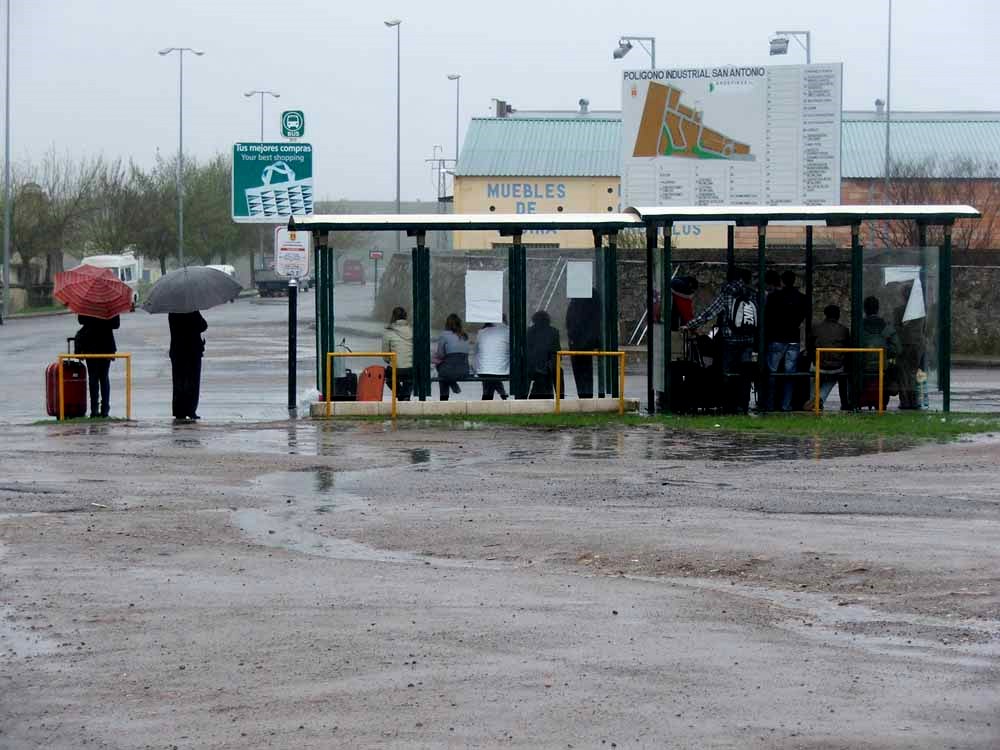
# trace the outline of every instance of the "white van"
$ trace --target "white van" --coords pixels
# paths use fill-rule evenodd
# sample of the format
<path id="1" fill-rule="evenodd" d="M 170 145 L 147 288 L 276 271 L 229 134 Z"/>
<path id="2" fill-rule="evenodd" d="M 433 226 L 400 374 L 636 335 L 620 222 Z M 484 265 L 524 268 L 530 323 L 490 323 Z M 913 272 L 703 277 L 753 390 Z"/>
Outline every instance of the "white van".
<path id="1" fill-rule="evenodd" d="M 133 308 L 137 302 L 137 292 L 138 284 L 141 279 L 141 260 L 136 258 L 133 253 L 128 252 L 118 255 L 96 255 L 84 257 L 80 265 L 89 265 L 102 268 L 110 268 L 120 280 L 129 286 L 133 291 Z"/>

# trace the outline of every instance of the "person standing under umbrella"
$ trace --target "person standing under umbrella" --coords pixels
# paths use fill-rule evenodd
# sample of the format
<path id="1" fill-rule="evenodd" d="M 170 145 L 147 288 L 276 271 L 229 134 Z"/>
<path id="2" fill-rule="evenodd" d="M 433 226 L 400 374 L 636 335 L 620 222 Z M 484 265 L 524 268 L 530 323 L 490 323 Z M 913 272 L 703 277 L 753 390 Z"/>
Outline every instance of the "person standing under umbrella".
<path id="1" fill-rule="evenodd" d="M 109 319 L 103 319 L 80 314 L 77 319 L 81 326 L 74 339 L 74 347 L 77 354 L 114 354 L 117 350 L 113 331 L 120 327 L 120 317 L 116 315 Z M 90 400 L 90 418 L 108 418 L 110 410 L 110 381 L 109 374 L 111 359 L 85 359 L 87 369 Z"/>
<path id="2" fill-rule="evenodd" d="M 205 342 L 201 335 L 207 328 L 207 323 L 199 311 L 184 313 L 169 313 L 170 346 L 169 355 L 171 360 L 173 389 L 172 408 L 174 419 L 182 421 L 190 421 L 200 419 L 197 413 L 200 391 L 201 368 Z"/>

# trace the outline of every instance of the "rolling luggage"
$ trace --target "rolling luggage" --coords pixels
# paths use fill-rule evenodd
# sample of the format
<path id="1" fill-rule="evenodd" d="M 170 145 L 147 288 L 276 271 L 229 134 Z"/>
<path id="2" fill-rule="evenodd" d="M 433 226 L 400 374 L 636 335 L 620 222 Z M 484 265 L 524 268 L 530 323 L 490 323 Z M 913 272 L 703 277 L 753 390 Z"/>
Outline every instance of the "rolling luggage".
<path id="1" fill-rule="evenodd" d="M 383 401 L 383 390 L 385 386 L 385 367 L 380 365 L 372 365 L 364 369 L 358 378 L 357 389 L 357 401 Z"/>
<path id="2" fill-rule="evenodd" d="M 64 360 L 63 365 L 64 391 L 64 415 L 66 419 L 85 416 L 87 409 L 87 372 L 85 364 L 79 360 Z M 59 413 L 59 363 L 55 362 L 48 365 L 45 370 L 46 410 L 48 415 L 58 417 Z M 73 342 L 71 337 L 67 342 Z"/>
<path id="3" fill-rule="evenodd" d="M 346 369 L 343 375 L 334 378 L 332 401 L 353 401 L 357 399 L 358 381 L 358 375 L 349 369 Z"/>
<path id="4" fill-rule="evenodd" d="M 706 365 L 705 359 L 712 343 L 706 339 L 701 341 L 686 332 L 684 336 L 684 359 L 671 362 L 671 412 L 681 414 L 693 414 L 702 411 L 717 411 L 721 406 L 722 386 L 720 368 Z"/>

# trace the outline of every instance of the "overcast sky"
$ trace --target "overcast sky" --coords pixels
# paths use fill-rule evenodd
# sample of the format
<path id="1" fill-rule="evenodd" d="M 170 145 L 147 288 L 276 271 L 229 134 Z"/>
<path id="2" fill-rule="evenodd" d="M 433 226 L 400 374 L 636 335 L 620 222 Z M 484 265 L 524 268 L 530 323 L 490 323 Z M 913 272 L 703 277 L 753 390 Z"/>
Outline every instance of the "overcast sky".
<path id="1" fill-rule="evenodd" d="M 159 57 L 155 51 L 173 45 L 204 49 L 204 57 L 185 57 L 184 114 L 185 152 L 200 157 L 231 150 L 233 142 L 259 139 L 259 101 L 242 96 L 249 89 L 276 89 L 282 99 L 265 103 L 265 140 L 278 140 L 278 118 L 281 109 L 303 109 L 307 120 L 306 140 L 315 146 L 319 198 L 393 199 L 395 186 L 395 30 L 383 26 L 384 19 L 402 18 L 402 199 L 433 200 L 437 190 L 426 162 L 438 143 L 450 158 L 454 153 L 455 85 L 445 75 L 460 72 L 462 135 L 470 117 L 490 114 L 492 97 L 507 99 L 517 109 L 573 109 L 582 96 L 596 109 L 620 109 L 621 70 L 648 66 L 648 56 L 637 47 L 621 62 L 610 57 L 619 34 L 656 36 L 658 67 L 805 62 L 797 46 L 785 59 L 768 57 L 768 35 L 778 29 L 811 29 L 814 62 L 843 61 L 845 109 L 868 109 L 885 93 L 887 0 L 839 0 L 834 3 L 797 0 L 714 0 L 710 3 L 508 0 L 488 3 L 469 0 L 348 1 L 333 0 L 12 0 L 12 146 L 14 162 L 40 159 L 47 150 L 129 157 L 148 166 L 157 152 L 176 153 L 178 130 L 178 57 Z M 892 109 L 951 110 L 1000 110 L 1000 46 L 994 43 L 1000 29 L 1000 4 L 993 0 L 895 0 L 893 24 Z"/>

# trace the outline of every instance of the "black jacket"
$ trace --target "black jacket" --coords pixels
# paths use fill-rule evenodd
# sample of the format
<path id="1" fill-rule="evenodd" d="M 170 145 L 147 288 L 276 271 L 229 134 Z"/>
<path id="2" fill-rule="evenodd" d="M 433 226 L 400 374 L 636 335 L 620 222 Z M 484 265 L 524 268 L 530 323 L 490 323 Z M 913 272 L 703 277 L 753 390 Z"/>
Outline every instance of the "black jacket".
<path id="1" fill-rule="evenodd" d="M 600 298 L 595 290 L 590 298 L 571 298 L 566 312 L 566 330 L 570 349 L 596 349 L 600 346 L 601 316 L 601 303 Z"/>
<path id="2" fill-rule="evenodd" d="M 767 342 L 788 343 L 798 343 L 800 339 L 800 327 L 807 314 L 807 298 L 795 287 L 784 287 L 769 294 L 766 301 L 764 321 Z"/>
<path id="3" fill-rule="evenodd" d="M 78 354 L 116 354 L 116 343 L 113 331 L 120 327 L 120 319 L 117 315 L 108 320 L 82 315 L 78 315 L 78 321 L 82 327 L 75 336 L 75 349 Z"/>
<path id="4" fill-rule="evenodd" d="M 548 324 L 533 324 L 528 328 L 526 338 L 526 357 L 529 376 L 554 372 L 555 356 L 561 347 L 559 330 Z"/>
<path id="5" fill-rule="evenodd" d="M 207 323 L 198 311 L 189 313 L 168 313 L 168 320 L 171 338 L 169 351 L 170 357 L 201 357 L 204 351 L 204 341 L 200 334 L 207 329 Z"/>

